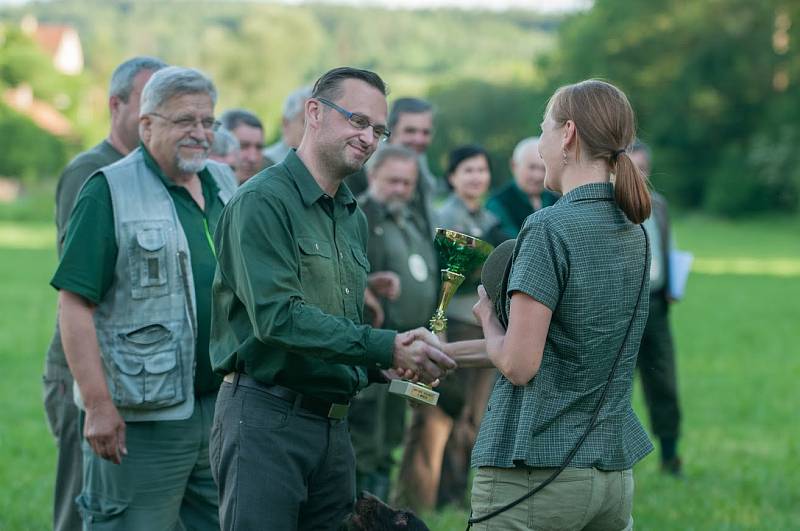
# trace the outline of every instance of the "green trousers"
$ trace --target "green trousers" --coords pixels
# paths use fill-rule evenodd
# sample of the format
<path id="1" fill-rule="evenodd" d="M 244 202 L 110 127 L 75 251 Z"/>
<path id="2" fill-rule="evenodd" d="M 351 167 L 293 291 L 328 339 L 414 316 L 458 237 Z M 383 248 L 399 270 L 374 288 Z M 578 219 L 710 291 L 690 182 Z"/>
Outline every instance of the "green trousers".
<path id="1" fill-rule="evenodd" d="M 473 525 L 473 531 L 484 531 L 500 529 L 508 531 L 538 530 L 559 531 L 628 531 L 633 529 L 632 511 L 634 482 L 631 470 L 617 471 L 603 471 L 592 468 L 566 468 L 553 482 L 531 497 L 505 512 L 482 523 Z M 551 475 L 555 469 L 549 468 L 510 468 L 480 467 L 474 479 L 472 491 L 472 517 L 480 517 L 524 495 Z"/>
<path id="2" fill-rule="evenodd" d="M 190 418 L 178 421 L 126 422 L 126 442 L 128 453 L 119 466 L 100 458 L 94 453 L 86 440 L 82 439 L 84 486 L 77 502 L 86 530 L 170 530 L 174 529 L 203 530 L 219 530 L 217 490 L 212 477 L 209 459 L 209 440 L 214 411 L 216 392 L 196 399 L 194 411 Z"/>

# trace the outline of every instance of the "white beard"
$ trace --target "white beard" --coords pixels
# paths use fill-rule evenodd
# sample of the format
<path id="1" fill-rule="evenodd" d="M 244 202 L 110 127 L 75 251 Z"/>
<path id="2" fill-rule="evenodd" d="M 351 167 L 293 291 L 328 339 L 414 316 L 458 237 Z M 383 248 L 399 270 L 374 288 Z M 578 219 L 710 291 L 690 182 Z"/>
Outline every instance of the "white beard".
<path id="1" fill-rule="evenodd" d="M 201 171 L 206 165 L 207 157 L 206 155 L 202 155 L 189 159 L 185 159 L 179 156 L 177 158 L 177 165 L 179 169 L 183 172 L 188 173 L 197 173 Z"/>

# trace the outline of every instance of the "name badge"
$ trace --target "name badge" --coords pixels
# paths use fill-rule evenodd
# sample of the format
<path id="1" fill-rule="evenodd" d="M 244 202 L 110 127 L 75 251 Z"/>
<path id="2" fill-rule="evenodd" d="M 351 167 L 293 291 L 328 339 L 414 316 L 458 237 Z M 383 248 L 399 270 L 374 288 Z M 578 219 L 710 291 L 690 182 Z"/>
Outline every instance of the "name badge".
<path id="1" fill-rule="evenodd" d="M 411 254 L 408 259 L 408 267 L 411 274 L 414 279 L 419 282 L 425 282 L 428 278 L 428 268 L 424 259 L 418 254 Z"/>

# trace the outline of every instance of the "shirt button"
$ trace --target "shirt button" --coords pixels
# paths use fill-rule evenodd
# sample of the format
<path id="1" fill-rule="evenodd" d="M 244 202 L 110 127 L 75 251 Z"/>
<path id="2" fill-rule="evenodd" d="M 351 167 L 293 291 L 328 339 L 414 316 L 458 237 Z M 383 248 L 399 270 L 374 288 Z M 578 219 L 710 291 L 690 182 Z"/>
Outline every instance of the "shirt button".
<path id="1" fill-rule="evenodd" d="M 376 363 L 375 365 L 377 368 L 381 368 L 381 364 L 380 363 Z"/>
<path id="2" fill-rule="evenodd" d="M 315 250 L 319 251 L 319 247 L 318 243 L 315 243 L 314 246 L 315 246 Z"/>
<path id="3" fill-rule="evenodd" d="M 343 259 L 343 253 L 341 252 L 339 252 L 339 258 L 342 259 Z"/>
<path id="4" fill-rule="evenodd" d="M 348 287 L 345 288 L 345 293 L 348 294 L 350 294 L 350 291 Z"/>

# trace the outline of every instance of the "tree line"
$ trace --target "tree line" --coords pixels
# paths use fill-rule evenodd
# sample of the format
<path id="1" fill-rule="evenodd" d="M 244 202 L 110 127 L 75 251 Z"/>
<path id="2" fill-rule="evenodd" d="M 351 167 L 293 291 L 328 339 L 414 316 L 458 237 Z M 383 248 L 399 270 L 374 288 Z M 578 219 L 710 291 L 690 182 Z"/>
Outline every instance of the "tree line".
<path id="1" fill-rule="evenodd" d="M 437 107 L 437 129 L 431 155 L 432 168 L 441 174 L 448 150 L 462 143 L 482 143 L 491 153 L 495 186 L 508 179 L 508 159 L 517 140 L 537 133 L 547 98 L 558 86 L 590 77 L 606 78 L 627 92 L 637 112 L 641 137 L 654 148 L 653 185 L 677 205 L 728 215 L 743 215 L 760 211 L 797 211 L 800 194 L 800 150 L 793 148 L 800 139 L 800 104 L 798 93 L 800 4 L 791 0 L 596 0 L 591 9 L 561 16 L 514 11 L 496 13 L 454 10 L 401 11 L 326 5 L 293 6 L 231 2 L 196 3 L 62 2 L 7 8 L 0 12 L 0 91 L 22 79 L 32 79 L 37 96 L 58 100 L 77 128 L 73 139 L 37 139 L 27 123 L 0 103 L 0 132 L 28 131 L 0 153 L 0 175 L 53 176 L 70 155 L 105 135 L 104 91 L 115 64 L 134 54 L 157 55 L 169 62 L 201 68 L 212 76 L 220 90 L 219 109 L 241 106 L 255 110 L 265 121 L 268 136 L 277 136 L 282 99 L 291 89 L 314 80 L 323 70 L 342 63 L 376 69 L 390 84 L 391 98 L 413 95 L 429 98 Z M 18 32 L 16 24 L 25 13 L 35 14 L 41 22 L 69 24 L 79 29 L 88 68 L 78 79 L 50 73 L 41 55 Z M 46 147 L 50 157 L 31 156 L 31 143 Z"/>

